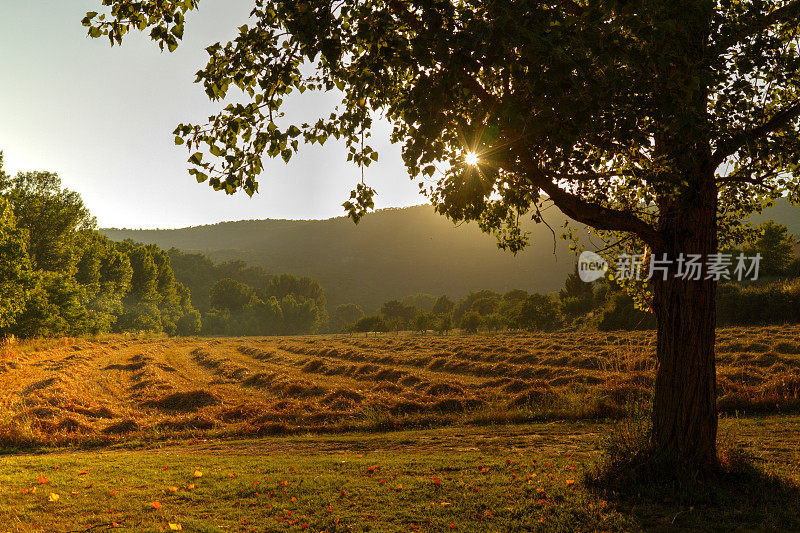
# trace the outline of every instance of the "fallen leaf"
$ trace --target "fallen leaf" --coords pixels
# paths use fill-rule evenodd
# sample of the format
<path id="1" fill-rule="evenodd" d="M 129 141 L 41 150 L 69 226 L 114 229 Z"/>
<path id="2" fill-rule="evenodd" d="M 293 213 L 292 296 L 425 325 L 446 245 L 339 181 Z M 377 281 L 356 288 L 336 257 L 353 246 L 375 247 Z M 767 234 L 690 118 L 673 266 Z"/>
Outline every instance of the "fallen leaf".
<path id="1" fill-rule="evenodd" d="M 161 503 L 157 501 L 155 501 L 150 504 L 152 508 L 157 510 L 161 508 Z"/>
<path id="2" fill-rule="evenodd" d="M 228 477 L 231 478 L 235 478 L 235 474 L 231 473 L 228 473 Z"/>
<path id="3" fill-rule="evenodd" d="M 566 485 L 569 486 L 570 486 L 574 485 L 575 481 L 572 479 L 567 479 L 566 481 Z"/>
<path id="4" fill-rule="evenodd" d="M 202 477 L 203 473 L 201 471 L 197 470 L 194 473 L 194 477 L 197 478 L 198 478 Z"/>
<path id="5" fill-rule="evenodd" d="M 168 488 L 169 492 L 177 492 L 178 488 L 178 487 L 173 486 L 169 486 Z"/>
<path id="6" fill-rule="evenodd" d="M 60 497 L 59 495 L 54 493 L 50 493 L 49 496 L 49 501 L 52 502 L 56 502 L 58 501 Z"/>
<path id="7" fill-rule="evenodd" d="M 193 490 L 195 489 L 195 485 L 193 484 L 189 484 L 191 485 L 188 485 L 187 489 L 189 490 Z"/>
<path id="8" fill-rule="evenodd" d="M 79 472 L 78 475 L 87 475 L 89 471 L 83 470 Z"/>
<path id="9" fill-rule="evenodd" d="M 39 476 L 37 480 L 39 484 L 46 484 L 49 482 L 47 478 L 43 476 Z"/>
<path id="10" fill-rule="evenodd" d="M 182 531 L 182 527 L 181 524 L 177 524 L 169 523 L 169 527 L 171 531 Z"/>

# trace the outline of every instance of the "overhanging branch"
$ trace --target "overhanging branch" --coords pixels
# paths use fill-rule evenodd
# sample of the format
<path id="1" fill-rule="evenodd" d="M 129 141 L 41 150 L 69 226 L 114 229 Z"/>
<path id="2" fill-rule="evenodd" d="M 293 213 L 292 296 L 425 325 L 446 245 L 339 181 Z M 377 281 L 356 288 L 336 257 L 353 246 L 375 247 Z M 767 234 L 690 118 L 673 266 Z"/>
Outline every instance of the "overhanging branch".
<path id="1" fill-rule="evenodd" d="M 734 135 L 729 141 L 723 143 L 717 149 L 712 156 L 712 163 L 715 168 L 724 162 L 726 158 L 734 154 L 740 149 L 750 143 L 783 127 L 800 116 L 800 100 L 797 101 L 778 112 L 771 118 L 762 124 Z"/>
<path id="2" fill-rule="evenodd" d="M 636 235 L 653 248 L 658 249 L 663 248 L 663 238 L 651 225 L 631 213 L 606 207 L 586 200 L 575 194 L 567 192 L 560 187 L 544 173 L 536 167 L 529 167 L 528 174 L 532 184 L 542 190 L 565 215 L 579 222 L 600 230 L 628 232 Z"/>

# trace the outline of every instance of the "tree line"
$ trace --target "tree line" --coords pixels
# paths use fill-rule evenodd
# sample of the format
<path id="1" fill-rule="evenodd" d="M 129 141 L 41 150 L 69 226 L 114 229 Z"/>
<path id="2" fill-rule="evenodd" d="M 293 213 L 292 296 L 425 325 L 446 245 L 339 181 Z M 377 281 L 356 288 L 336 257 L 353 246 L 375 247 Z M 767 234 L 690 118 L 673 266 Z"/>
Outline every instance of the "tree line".
<path id="1" fill-rule="evenodd" d="M 200 331 L 200 315 L 192 305 L 190 292 L 175 278 L 167 253 L 153 245 L 111 241 L 96 231 L 96 222 L 77 193 L 63 188 L 58 175 L 50 172 L 21 172 L 14 176 L 4 173 L 0 154 L 0 288 L 0 335 L 26 337 L 75 335 L 133 331 L 164 332 L 171 335 L 191 335 Z"/>
<path id="2" fill-rule="evenodd" d="M 367 333 L 405 330 L 446 332 L 457 327 L 465 332 L 512 330 L 551 331 L 562 327 L 587 326 L 606 331 L 617 330 L 655 329 L 656 318 L 645 305 L 643 309 L 630 294 L 614 281 L 604 278 L 592 283 L 582 282 L 576 269 L 565 281 L 564 285 L 557 294 L 539 294 L 517 289 L 502 294 L 491 290 L 476 291 L 455 302 L 446 296 L 436 297 L 426 294 L 418 294 L 387 302 L 376 313 L 367 315 L 361 307 L 353 303 L 339 306 L 333 311 L 331 329 L 335 332 Z M 800 323 L 800 258 L 797 254 L 797 241 L 783 225 L 768 220 L 746 234 L 739 245 L 722 251 L 735 256 L 741 253 L 748 257 L 761 255 L 758 281 L 722 282 L 717 297 L 717 318 L 719 326 Z"/>

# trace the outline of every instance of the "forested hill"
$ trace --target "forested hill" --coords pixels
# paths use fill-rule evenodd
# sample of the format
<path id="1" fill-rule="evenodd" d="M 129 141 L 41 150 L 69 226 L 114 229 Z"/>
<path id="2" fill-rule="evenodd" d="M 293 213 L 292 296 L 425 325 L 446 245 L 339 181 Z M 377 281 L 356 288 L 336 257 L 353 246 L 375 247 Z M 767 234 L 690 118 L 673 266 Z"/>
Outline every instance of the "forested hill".
<path id="1" fill-rule="evenodd" d="M 115 240 L 131 239 L 145 243 L 157 243 L 160 247 L 203 252 L 215 261 L 237 259 L 261 266 L 271 273 L 289 273 L 318 279 L 326 292 L 329 310 L 342 303 L 357 302 L 369 312 L 389 300 L 421 292 L 458 298 L 477 288 L 504 291 L 515 288 L 541 292 L 548 292 L 559 288 L 574 267 L 575 258 L 568 250 L 566 242 L 557 238 L 555 256 L 553 232 L 544 225 L 529 223 L 532 246 L 516 256 L 498 249 L 495 238 L 482 233 L 474 223 L 455 226 L 427 205 L 409 208 L 382 210 L 368 215 L 356 226 L 347 218 L 305 221 L 271 220 L 230 222 L 175 230 L 131 230 L 103 229 L 102 233 Z M 552 208 L 545 217 L 559 237 L 564 215 Z"/>
<path id="2" fill-rule="evenodd" d="M 381 210 L 366 216 L 357 226 L 345 217 L 323 220 L 267 220 L 231 222 L 173 230 L 131 230 L 105 229 L 101 231 L 113 240 L 133 239 L 138 242 L 154 243 L 161 247 L 203 252 L 215 261 L 237 259 L 263 267 L 271 274 L 290 273 L 319 280 L 327 295 L 329 310 L 343 303 L 355 302 L 370 312 L 389 300 L 420 292 L 459 298 L 474 290 L 490 289 L 502 292 L 514 288 L 547 293 L 559 288 L 574 267 L 575 257 L 570 253 L 566 242 L 557 238 L 555 256 L 553 233 L 546 225 L 527 223 L 527 230 L 531 232 L 531 246 L 516 256 L 498 249 L 495 238 L 482 233 L 475 224 L 454 225 L 427 205 L 408 208 Z M 755 222 L 772 218 L 789 227 L 789 231 L 800 237 L 800 209 L 780 201 L 776 207 L 754 217 Z M 558 237 L 562 232 L 563 214 L 551 207 L 544 216 Z"/>

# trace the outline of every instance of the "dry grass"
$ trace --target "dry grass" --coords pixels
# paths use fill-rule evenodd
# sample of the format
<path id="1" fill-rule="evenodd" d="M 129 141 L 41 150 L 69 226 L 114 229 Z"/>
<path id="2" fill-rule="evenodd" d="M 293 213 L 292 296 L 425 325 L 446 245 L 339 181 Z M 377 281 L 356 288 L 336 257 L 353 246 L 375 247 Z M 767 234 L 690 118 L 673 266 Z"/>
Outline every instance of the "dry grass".
<path id="1" fill-rule="evenodd" d="M 0 445 L 84 443 L 103 444 L 132 439 L 144 440 L 202 434 L 253 435 L 432 426 L 450 424 L 510 423 L 557 418 L 616 418 L 624 414 L 630 404 L 648 401 L 655 368 L 653 335 L 647 332 L 609 333 L 587 331 L 566 333 L 441 336 L 390 335 L 365 338 L 342 336 L 270 338 L 180 339 L 114 337 L 94 339 L 65 339 L 21 343 L 11 339 L 0 346 Z M 725 412 L 788 411 L 800 409 L 800 327 L 724 328 L 718 334 L 719 407 Z"/>

